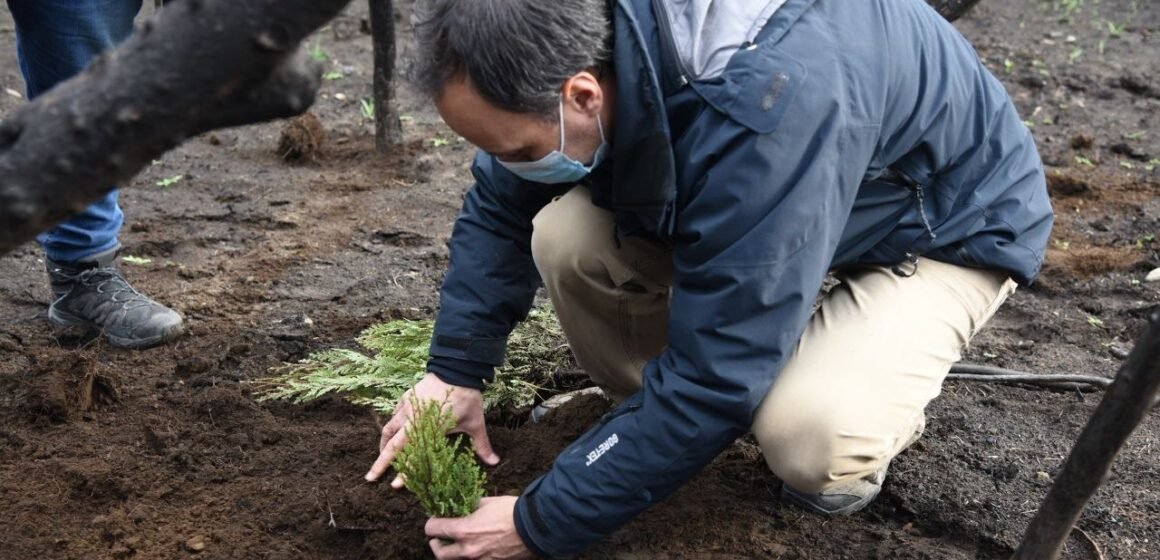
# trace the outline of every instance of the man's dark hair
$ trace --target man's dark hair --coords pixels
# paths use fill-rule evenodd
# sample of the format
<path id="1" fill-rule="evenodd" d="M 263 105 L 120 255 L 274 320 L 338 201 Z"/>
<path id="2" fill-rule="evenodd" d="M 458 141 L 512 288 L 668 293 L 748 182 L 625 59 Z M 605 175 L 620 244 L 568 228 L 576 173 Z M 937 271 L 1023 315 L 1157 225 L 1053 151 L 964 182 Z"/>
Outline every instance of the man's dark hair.
<path id="1" fill-rule="evenodd" d="M 426 94 L 436 98 L 450 79 L 466 77 L 486 101 L 505 110 L 551 116 L 557 115 L 560 87 L 568 78 L 585 69 L 600 70 L 608 66 L 611 30 L 608 0 L 429 0 L 417 23 L 418 57 L 415 79 Z"/>

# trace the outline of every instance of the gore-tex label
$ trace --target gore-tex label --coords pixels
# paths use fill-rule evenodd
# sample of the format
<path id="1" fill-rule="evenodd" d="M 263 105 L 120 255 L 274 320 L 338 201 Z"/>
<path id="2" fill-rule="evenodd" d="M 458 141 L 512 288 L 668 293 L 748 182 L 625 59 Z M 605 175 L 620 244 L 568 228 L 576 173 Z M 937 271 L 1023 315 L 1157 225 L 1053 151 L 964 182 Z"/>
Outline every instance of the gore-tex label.
<path id="1" fill-rule="evenodd" d="M 590 466 L 598 460 L 613 447 L 619 442 L 618 435 L 614 433 L 590 452 L 586 456 L 587 460 L 585 466 Z"/>

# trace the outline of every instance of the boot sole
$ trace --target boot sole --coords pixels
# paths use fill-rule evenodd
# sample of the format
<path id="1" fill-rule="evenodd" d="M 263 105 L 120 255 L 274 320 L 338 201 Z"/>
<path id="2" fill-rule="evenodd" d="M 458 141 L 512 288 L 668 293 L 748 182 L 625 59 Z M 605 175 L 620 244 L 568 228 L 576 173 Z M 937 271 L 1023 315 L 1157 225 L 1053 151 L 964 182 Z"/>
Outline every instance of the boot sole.
<path id="1" fill-rule="evenodd" d="M 49 322 L 55 327 L 63 329 L 68 328 L 80 328 L 90 333 L 102 333 L 106 339 L 112 346 L 125 349 L 146 349 L 172 340 L 183 334 L 184 330 L 182 324 L 178 324 L 164 333 L 156 336 L 143 338 L 132 338 L 122 337 L 105 331 L 98 325 L 77 316 L 61 311 L 54 306 L 50 306 L 48 313 Z"/>

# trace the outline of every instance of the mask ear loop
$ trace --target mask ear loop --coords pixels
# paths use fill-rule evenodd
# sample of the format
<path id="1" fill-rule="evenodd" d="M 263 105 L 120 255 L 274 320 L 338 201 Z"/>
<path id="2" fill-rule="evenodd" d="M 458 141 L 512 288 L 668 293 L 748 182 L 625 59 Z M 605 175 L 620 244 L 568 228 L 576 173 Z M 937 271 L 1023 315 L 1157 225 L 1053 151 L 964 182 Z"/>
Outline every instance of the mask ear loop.
<path id="1" fill-rule="evenodd" d="M 563 95 L 562 92 L 560 96 L 559 107 L 559 114 L 560 136 L 560 146 L 558 151 L 562 153 L 564 152 L 565 144 L 565 132 L 563 111 L 564 111 Z"/>
<path id="2" fill-rule="evenodd" d="M 565 131 L 563 113 L 564 108 L 563 99 L 563 95 L 561 92 L 559 104 L 559 119 L 561 132 L 560 135 L 560 145 L 559 152 L 563 153 L 565 146 Z M 602 145 L 607 141 L 603 127 L 602 118 L 599 114 L 597 114 L 598 130 L 600 136 Z"/>

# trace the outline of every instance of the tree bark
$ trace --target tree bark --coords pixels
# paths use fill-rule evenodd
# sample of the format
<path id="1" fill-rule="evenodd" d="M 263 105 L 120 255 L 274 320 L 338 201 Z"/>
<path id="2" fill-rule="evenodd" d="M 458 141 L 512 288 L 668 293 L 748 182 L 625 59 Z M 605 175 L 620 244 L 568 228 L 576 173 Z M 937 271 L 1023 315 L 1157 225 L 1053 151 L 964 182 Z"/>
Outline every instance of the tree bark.
<path id="1" fill-rule="evenodd" d="M 211 130 L 287 117 L 302 113 L 312 104 L 320 82 L 320 67 L 296 50 L 305 37 L 338 14 L 350 0 L 186 0 L 170 3 L 120 47 L 96 59 L 84 72 L 12 112 L 0 125 L 0 255 L 80 211 L 122 181 L 128 180 L 153 160 L 192 136 Z"/>
<path id="2" fill-rule="evenodd" d="M 1032 522 L 1013 558 L 1017 560 L 1052 560 L 1058 558 L 1066 540 L 1088 501 L 1105 479 L 1118 452 L 1129 436 L 1149 412 L 1160 389 L 1160 310 L 1151 313 L 1149 326 L 1137 341 L 1133 350 L 1077 440 L 1062 469 Z"/>
<path id="3" fill-rule="evenodd" d="M 381 155 L 388 155 L 394 147 L 402 144 L 403 140 L 401 124 L 395 99 L 395 84 L 394 79 L 396 60 L 396 41 L 393 0 L 368 0 L 374 58 L 373 86 L 376 150 Z"/>

